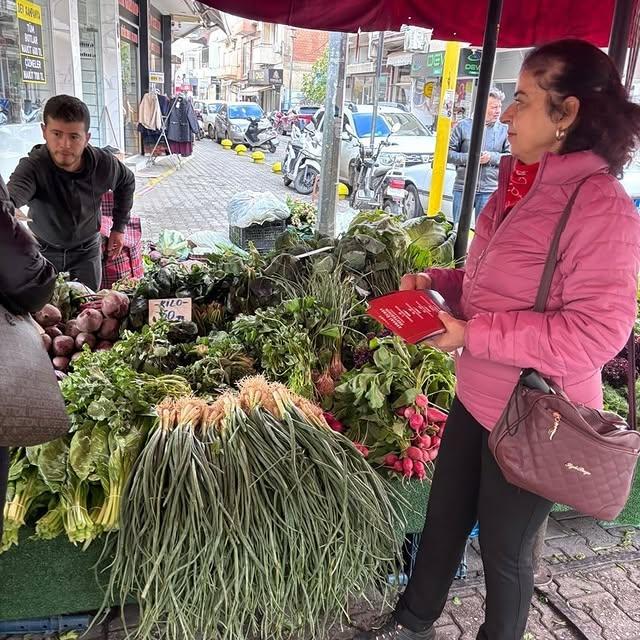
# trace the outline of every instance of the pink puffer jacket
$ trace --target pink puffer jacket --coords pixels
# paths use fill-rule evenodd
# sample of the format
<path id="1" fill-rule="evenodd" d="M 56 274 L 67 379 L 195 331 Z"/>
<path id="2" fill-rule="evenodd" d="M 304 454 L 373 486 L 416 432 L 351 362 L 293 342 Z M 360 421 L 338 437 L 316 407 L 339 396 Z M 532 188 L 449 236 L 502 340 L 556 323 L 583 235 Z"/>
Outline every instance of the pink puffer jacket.
<path id="1" fill-rule="evenodd" d="M 573 400 L 599 409 L 602 405 L 601 367 L 621 350 L 629 336 L 636 314 L 637 277 L 640 267 L 640 217 L 619 181 L 609 174 L 604 159 L 590 152 L 578 152 L 560 156 L 548 153 L 543 159 L 531 191 L 504 217 L 504 204 L 508 181 L 515 159 L 509 157 L 502 159 L 498 189 L 480 215 L 465 270 L 431 269 L 433 288 L 439 291 L 460 317 L 468 320 L 463 353 L 457 360 L 457 394 L 463 404 L 486 429 L 492 429 L 506 405 L 522 368 L 532 367 L 555 380 Z M 559 257 L 545 314 L 532 311 L 550 242 L 558 220 L 579 180 L 591 176 L 582 186 L 559 244 Z"/>

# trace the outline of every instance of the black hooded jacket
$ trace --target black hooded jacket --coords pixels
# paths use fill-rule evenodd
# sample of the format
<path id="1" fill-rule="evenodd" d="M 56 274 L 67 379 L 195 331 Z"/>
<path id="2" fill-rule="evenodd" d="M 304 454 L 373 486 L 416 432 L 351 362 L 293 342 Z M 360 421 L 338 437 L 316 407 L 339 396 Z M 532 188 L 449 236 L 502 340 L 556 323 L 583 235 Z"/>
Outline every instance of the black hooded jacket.
<path id="1" fill-rule="evenodd" d="M 100 207 L 102 196 L 111 189 L 114 193 L 113 230 L 123 232 L 128 221 L 135 189 L 135 177 L 129 169 L 109 152 L 89 145 L 84 151 L 84 167 L 78 172 L 68 172 L 58 167 L 51 158 L 46 145 L 36 145 L 26 158 L 22 158 L 9 180 L 8 189 L 12 202 L 16 207 L 29 206 L 30 227 L 37 239 L 56 248 L 71 249 L 94 239 L 99 231 L 101 219 Z"/>

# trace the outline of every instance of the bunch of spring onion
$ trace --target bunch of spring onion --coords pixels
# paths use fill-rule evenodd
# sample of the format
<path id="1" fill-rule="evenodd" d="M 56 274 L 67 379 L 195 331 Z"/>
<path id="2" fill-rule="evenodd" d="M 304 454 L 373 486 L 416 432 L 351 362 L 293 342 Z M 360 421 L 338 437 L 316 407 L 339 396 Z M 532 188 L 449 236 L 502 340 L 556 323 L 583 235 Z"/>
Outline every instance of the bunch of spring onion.
<path id="1" fill-rule="evenodd" d="M 137 636 L 145 639 L 160 631 L 168 640 L 202 637 L 220 640 L 257 637 L 276 639 L 288 637 L 294 630 L 304 629 L 309 637 L 320 638 L 327 622 L 342 616 L 349 598 L 384 583 L 387 575 L 397 569 L 400 523 L 382 481 L 350 441 L 329 429 L 318 407 L 261 377 L 244 379 L 237 393 L 225 393 L 211 405 L 192 398 L 163 402 L 158 408 L 158 422 L 134 468 L 124 494 L 107 599 L 123 602 L 130 596 L 138 600 L 141 613 Z M 106 547 L 104 558 L 113 550 Z"/>

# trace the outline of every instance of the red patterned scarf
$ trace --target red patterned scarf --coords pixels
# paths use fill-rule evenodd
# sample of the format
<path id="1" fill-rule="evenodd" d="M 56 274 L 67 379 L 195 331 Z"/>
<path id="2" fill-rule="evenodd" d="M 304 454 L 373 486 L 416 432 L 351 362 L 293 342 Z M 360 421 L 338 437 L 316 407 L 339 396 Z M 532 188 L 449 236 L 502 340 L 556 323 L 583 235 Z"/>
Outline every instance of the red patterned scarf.
<path id="1" fill-rule="evenodd" d="M 517 160 L 509 180 L 505 204 L 505 210 L 508 212 L 528 193 L 535 179 L 539 167 L 539 163 L 527 165 Z"/>

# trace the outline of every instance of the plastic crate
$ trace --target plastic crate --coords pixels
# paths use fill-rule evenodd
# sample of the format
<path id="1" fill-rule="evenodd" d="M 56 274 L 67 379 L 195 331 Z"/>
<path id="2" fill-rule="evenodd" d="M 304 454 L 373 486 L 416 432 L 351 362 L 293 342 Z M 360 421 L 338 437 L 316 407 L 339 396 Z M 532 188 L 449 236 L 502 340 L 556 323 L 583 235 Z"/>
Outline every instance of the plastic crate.
<path id="1" fill-rule="evenodd" d="M 286 221 L 280 220 L 261 224 L 255 224 L 245 228 L 234 226 L 229 226 L 229 238 L 232 243 L 243 249 L 248 249 L 249 242 L 253 243 L 256 248 L 259 252 L 267 252 L 274 249 L 278 237 L 286 231 Z"/>

